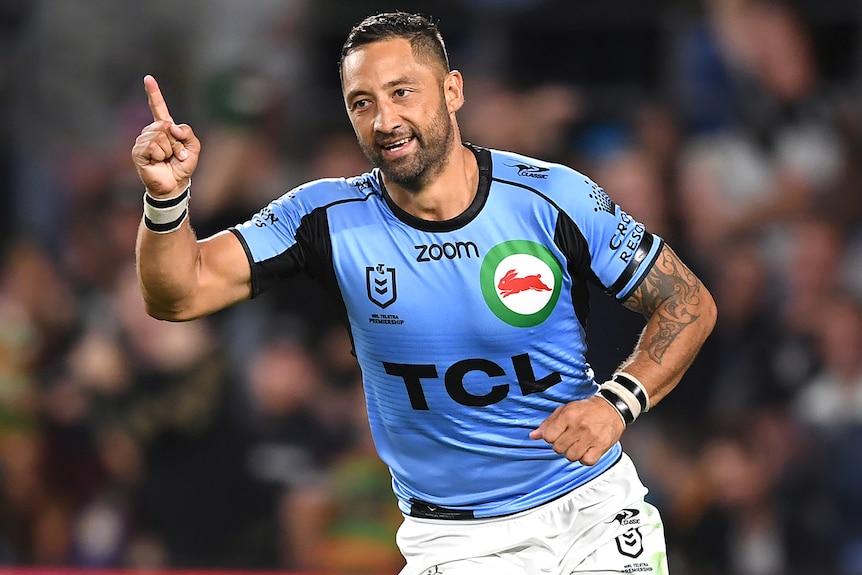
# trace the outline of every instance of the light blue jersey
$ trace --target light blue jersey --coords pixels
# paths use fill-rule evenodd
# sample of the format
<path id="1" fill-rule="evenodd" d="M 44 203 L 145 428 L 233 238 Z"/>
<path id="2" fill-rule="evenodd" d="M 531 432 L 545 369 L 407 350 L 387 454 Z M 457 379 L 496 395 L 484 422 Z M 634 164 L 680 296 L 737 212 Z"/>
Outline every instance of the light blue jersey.
<path id="1" fill-rule="evenodd" d="M 594 395 L 598 388 L 586 359 L 585 327 L 588 311 L 588 282 L 594 282 L 621 302 L 631 294 L 654 263 L 663 242 L 618 207 L 597 184 L 573 169 L 514 154 L 470 146 L 478 158 L 480 173 L 478 192 L 471 206 L 456 218 L 442 222 L 421 220 L 400 210 L 387 195 L 378 169 L 354 178 L 317 180 L 294 189 L 234 229 L 251 261 L 253 297 L 283 278 L 301 270 L 318 280 L 334 297 L 344 316 L 362 372 L 371 429 L 380 457 L 389 466 L 400 507 L 405 513 L 429 517 L 489 517 L 519 512 L 557 498 L 603 472 L 621 456 L 618 443 L 595 466 L 584 466 L 555 453 L 546 441 L 530 439 L 529 434 L 560 405 Z"/>

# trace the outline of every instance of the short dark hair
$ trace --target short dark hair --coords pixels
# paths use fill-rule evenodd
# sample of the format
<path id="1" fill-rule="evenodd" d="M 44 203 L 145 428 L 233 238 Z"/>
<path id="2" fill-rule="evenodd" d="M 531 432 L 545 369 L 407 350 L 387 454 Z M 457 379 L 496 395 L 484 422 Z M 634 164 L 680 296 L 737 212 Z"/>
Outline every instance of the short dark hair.
<path id="1" fill-rule="evenodd" d="M 353 51 L 363 46 L 380 41 L 399 38 L 407 39 L 410 43 L 414 54 L 421 55 L 439 63 L 442 69 L 446 72 L 450 71 L 447 51 L 441 34 L 436 24 L 429 18 L 419 14 L 413 14 L 402 11 L 397 11 L 377 14 L 367 17 L 352 28 L 342 47 L 339 63 L 339 75 L 341 75 L 344 59 Z"/>

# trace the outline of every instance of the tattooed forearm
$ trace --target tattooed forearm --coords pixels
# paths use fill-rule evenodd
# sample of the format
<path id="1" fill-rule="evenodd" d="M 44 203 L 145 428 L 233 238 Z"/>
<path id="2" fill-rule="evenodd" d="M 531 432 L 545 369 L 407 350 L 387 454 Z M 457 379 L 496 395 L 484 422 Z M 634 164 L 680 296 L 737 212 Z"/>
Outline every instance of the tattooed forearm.
<path id="1" fill-rule="evenodd" d="M 677 257 L 669 247 L 665 246 L 656 263 L 645 279 L 626 303 L 627 307 L 642 313 L 653 321 L 656 328 L 645 332 L 645 338 L 641 343 L 641 349 L 647 352 L 652 360 L 660 364 L 668 348 L 684 329 L 698 319 L 697 309 L 700 302 L 700 294 L 701 284 L 697 278 Z"/>

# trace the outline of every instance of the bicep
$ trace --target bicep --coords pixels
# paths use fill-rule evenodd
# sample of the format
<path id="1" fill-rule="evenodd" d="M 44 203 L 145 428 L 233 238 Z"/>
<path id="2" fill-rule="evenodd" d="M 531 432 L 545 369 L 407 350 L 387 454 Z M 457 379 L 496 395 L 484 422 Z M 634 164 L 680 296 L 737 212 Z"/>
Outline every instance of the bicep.
<path id="1" fill-rule="evenodd" d="M 666 312 L 681 319 L 686 317 L 693 322 L 696 311 L 702 300 L 705 289 L 697 277 L 679 258 L 665 242 L 651 269 L 624 303 L 627 308 L 641 313 L 647 317 L 651 317 L 661 308 L 667 308 Z"/>
<path id="2" fill-rule="evenodd" d="M 715 306 L 711 295 L 696 276 L 677 256 L 669 246 L 665 245 L 656 261 L 641 283 L 624 303 L 627 308 L 640 312 L 647 317 L 647 324 L 638 346 L 657 364 L 662 365 L 668 357 L 672 358 L 669 364 L 673 366 L 688 365 L 713 327 L 715 320 Z"/>
<path id="3" fill-rule="evenodd" d="M 251 270 L 249 260 L 238 238 L 229 231 L 225 230 L 199 242 L 200 252 L 200 259 L 198 263 L 198 292 L 190 314 L 196 317 L 209 314 L 247 299 L 251 297 Z"/>

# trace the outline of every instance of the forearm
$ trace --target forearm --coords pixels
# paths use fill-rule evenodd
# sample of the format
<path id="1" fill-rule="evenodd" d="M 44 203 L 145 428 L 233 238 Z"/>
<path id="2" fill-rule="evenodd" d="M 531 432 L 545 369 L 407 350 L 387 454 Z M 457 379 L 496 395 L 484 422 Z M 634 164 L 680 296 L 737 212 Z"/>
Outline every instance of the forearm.
<path id="1" fill-rule="evenodd" d="M 228 230 L 201 241 L 197 240 L 188 220 L 191 178 L 196 168 L 200 151 L 200 142 L 189 125 L 174 123 L 157 83 L 151 76 L 145 76 L 144 84 L 154 121 L 143 129 L 132 149 L 132 160 L 138 174 L 147 191 L 144 195 L 144 215 L 139 226 L 135 251 L 138 275 L 147 311 L 152 317 L 174 321 L 184 321 L 210 314 L 251 296 L 251 273 L 249 261 L 239 241 Z"/>
<path id="2" fill-rule="evenodd" d="M 713 322 L 709 318 L 701 316 L 696 317 L 689 323 L 672 321 L 667 318 L 651 318 L 644 329 L 633 352 L 620 366 L 617 370 L 627 372 L 639 379 L 643 384 L 650 400 L 650 405 L 654 406 L 677 386 L 684 374 L 691 365 L 712 329 Z"/>
<path id="3" fill-rule="evenodd" d="M 643 385 L 648 395 L 651 407 L 661 401 L 679 382 L 694 360 L 715 325 L 716 317 L 715 303 L 710 293 L 697 277 L 666 247 L 651 271 L 626 305 L 647 315 L 647 323 L 632 354 L 618 368 L 636 377 Z"/>

